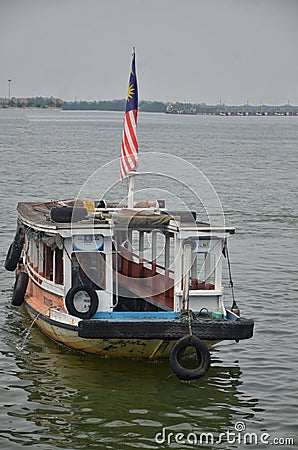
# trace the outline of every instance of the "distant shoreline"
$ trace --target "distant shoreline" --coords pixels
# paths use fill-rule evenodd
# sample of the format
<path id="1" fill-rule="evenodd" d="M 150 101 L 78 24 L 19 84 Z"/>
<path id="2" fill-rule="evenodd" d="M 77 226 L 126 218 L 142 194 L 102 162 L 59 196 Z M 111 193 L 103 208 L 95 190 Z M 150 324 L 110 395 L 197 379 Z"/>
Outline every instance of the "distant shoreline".
<path id="1" fill-rule="evenodd" d="M 154 101 L 140 101 L 138 109 L 142 112 L 155 112 L 171 114 L 194 115 L 209 115 L 232 116 L 298 116 L 298 106 L 289 104 L 281 105 L 228 105 L 222 104 L 212 105 L 208 105 L 204 103 L 187 103 L 175 102 L 177 103 Z M 107 100 L 87 101 L 83 100 L 77 101 L 65 101 L 59 98 L 49 97 L 21 98 L 14 97 L 10 98 L 0 98 L 0 109 L 48 109 L 68 111 L 77 110 L 81 111 L 85 110 L 90 111 L 125 111 L 126 99 Z"/>

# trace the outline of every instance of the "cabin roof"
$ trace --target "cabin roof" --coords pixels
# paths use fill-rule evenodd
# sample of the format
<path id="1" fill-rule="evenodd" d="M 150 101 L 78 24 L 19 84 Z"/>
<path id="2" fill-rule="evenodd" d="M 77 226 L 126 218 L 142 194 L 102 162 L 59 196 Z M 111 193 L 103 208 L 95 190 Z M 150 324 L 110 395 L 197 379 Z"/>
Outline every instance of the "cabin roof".
<path id="1" fill-rule="evenodd" d="M 160 214 L 150 210 L 146 211 L 130 210 L 124 208 L 113 210 L 98 210 L 95 215 L 90 214 L 84 219 L 77 222 L 56 222 L 50 219 L 50 212 L 53 207 L 58 206 L 58 202 L 46 202 L 42 203 L 26 202 L 19 202 L 17 208 L 18 216 L 24 224 L 38 230 L 60 234 L 65 237 L 75 233 L 76 230 L 89 233 L 94 229 L 101 230 L 108 230 L 112 227 L 119 229 L 124 229 L 129 228 L 141 231 L 151 231 L 154 229 L 159 229 L 170 232 L 181 232 L 182 236 L 191 235 L 194 233 L 204 234 L 217 233 L 226 233 L 233 234 L 236 230 L 232 227 L 214 226 L 210 227 L 209 223 L 203 223 L 196 220 L 190 221 L 189 217 L 183 219 L 175 210 L 175 214 L 165 210 Z"/>
<path id="2" fill-rule="evenodd" d="M 111 225 L 106 221 L 97 219 L 87 216 L 86 219 L 76 222 L 56 222 L 50 219 L 50 211 L 53 206 L 57 206 L 56 204 L 51 202 L 47 203 L 23 202 L 19 202 L 17 208 L 17 212 L 21 220 L 25 224 L 35 229 L 62 234 L 63 234 L 63 230 L 88 229 L 99 228 L 105 228 L 109 229 Z"/>

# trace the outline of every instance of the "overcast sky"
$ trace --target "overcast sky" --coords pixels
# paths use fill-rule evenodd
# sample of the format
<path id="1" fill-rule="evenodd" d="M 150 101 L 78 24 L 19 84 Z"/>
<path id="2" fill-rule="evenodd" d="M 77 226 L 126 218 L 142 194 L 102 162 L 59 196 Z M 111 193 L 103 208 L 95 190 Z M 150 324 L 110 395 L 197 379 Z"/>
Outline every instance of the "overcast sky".
<path id="1" fill-rule="evenodd" d="M 107 99 L 124 98 L 126 94 L 132 47 L 136 45 L 136 60 L 140 99 L 150 100 L 217 103 L 221 100 L 229 104 L 244 104 L 249 100 L 250 104 L 285 104 L 289 100 L 291 104 L 298 104 L 298 0 L 0 0 L 0 96 L 8 96 L 8 79 L 12 79 L 11 94 L 18 97 L 41 96 L 52 96 L 67 99 Z"/>

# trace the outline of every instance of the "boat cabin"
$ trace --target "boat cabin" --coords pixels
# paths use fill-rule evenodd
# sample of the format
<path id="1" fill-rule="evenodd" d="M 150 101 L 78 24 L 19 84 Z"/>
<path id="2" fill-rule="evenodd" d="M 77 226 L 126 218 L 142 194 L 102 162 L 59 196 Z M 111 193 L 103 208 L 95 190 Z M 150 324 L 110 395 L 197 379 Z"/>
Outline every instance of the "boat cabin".
<path id="1" fill-rule="evenodd" d="M 25 237 L 23 261 L 29 276 L 29 293 L 35 301 L 43 302 L 45 308 L 55 308 L 79 316 L 90 309 L 90 292 L 98 298 L 95 314 L 117 312 L 169 312 L 178 313 L 189 309 L 195 312 L 205 310 L 221 317 L 225 312 L 223 301 L 222 272 L 222 255 L 227 236 L 234 232 L 234 228 L 213 228 L 197 221 L 194 213 L 152 208 L 127 210 L 127 208 L 104 206 L 85 213 L 81 220 L 69 221 L 52 220 L 51 208 L 64 209 L 59 206 L 51 204 L 20 203 L 18 207 L 19 225 Z M 75 292 L 71 300 L 76 306 L 70 310 L 67 301 L 69 292 Z M 83 292 L 79 289 L 82 285 L 86 288 Z"/>

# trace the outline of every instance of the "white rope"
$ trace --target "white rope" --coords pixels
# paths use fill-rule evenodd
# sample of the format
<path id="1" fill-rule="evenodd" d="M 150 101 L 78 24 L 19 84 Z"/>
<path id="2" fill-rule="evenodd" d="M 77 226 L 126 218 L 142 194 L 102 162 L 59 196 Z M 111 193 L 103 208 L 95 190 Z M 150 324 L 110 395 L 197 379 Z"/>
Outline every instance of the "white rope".
<path id="1" fill-rule="evenodd" d="M 29 336 L 31 330 L 33 326 L 39 317 L 42 313 L 40 311 L 33 320 L 28 329 L 23 330 L 23 333 L 22 331 L 21 335 L 25 333 L 26 333 L 25 335 L 21 346 L 17 346 L 17 348 L 19 351 L 23 351 L 24 348 Z M 49 309 L 46 311 L 46 315 L 48 313 Z"/>

